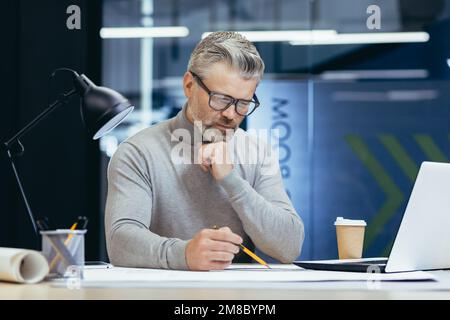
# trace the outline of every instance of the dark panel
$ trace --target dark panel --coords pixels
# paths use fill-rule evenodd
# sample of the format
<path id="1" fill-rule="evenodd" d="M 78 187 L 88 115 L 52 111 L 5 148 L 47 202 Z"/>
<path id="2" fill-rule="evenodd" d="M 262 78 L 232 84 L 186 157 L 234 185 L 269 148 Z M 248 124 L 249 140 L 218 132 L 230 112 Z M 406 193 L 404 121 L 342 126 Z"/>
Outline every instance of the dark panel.
<path id="1" fill-rule="evenodd" d="M 9 44 L 0 51 L 0 71 L 2 75 L 0 78 L 0 85 L 2 96 L 2 108 L 0 119 L 0 134 L 1 140 L 15 130 L 16 126 L 18 105 L 20 98 L 17 91 L 18 85 L 18 78 L 16 70 L 18 64 L 17 53 L 19 28 L 10 28 L 19 22 L 19 1 L 7 1 L 2 4 L 2 9 L 6 12 L 0 20 L 0 27 L 3 44 Z M 17 234 L 14 232 L 17 225 L 17 202 L 15 181 L 14 181 L 8 160 L 2 151 L 0 155 L 0 246 L 11 246 L 15 244 L 17 240 Z"/>
<path id="2" fill-rule="evenodd" d="M 8 5 L 17 7 L 19 18 L 11 20 L 8 30 L 16 30 L 20 34 L 16 48 L 10 48 L 9 54 L 17 59 L 15 65 L 8 64 L 9 69 L 6 75 L 18 78 L 17 84 L 11 88 L 12 102 L 6 106 L 12 117 L 18 117 L 18 126 L 2 131 L 2 140 L 10 136 L 18 129 L 31 120 L 44 109 L 49 99 L 53 101 L 59 92 L 70 89 L 71 81 L 67 74 L 59 74 L 48 89 L 47 79 L 52 70 L 58 67 L 69 67 L 86 74 L 98 84 L 100 79 L 100 42 L 98 31 L 101 24 L 100 1 L 68 1 L 62 0 L 24 1 L 7 1 Z M 99 204 L 98 200 L 99 178 L 99 166 L 98 144 L 90 139 L 85 132 L 80 116 L 78 97 L 73 97 L 69 104 L 57 110 L 21 139 L 27 151 L 18 162 L 20 173 L 33 210 L 37 217 L 47 216 L 59 228 L 69 227 L 79 214 L 90 217 L 90 229 L 88 233 L 86 249 L 88 259 L 97 257 L 98 247 Z M 8 228 L 16 237 L 9 235 L 7 240 L 14 239 L 14 245 L 32 248 L 36 246 L 33 230 L 15 184 L 8 183 L 7 203 L 18 202 L 17 209 L 6 214 L 17 216 L 17 221 L 11 221 Z M 66 28 L 67 6 L 77 4 L 81 9 L 81 30 L 70 30 Z M 5 209 L 2 204 L 2 215 L 6 211 L 11 211 L 12 203 Z M 9 180 L 13 175 L 10 169 L 6 174 Z M 2 155 L 2 174 L 5 168 Z"/>

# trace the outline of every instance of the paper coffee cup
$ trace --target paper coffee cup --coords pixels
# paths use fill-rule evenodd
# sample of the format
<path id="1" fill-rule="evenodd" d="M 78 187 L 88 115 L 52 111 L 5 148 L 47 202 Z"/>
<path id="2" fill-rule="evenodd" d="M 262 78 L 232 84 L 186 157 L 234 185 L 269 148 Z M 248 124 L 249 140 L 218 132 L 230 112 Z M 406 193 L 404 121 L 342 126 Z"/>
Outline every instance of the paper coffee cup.
<path id="1" fill-rule="evenodd" d="M 364 240 L 364 235 L 366 224 L 365 220 L 355 220 L 345 219 L 342 217 L 338 217 L 335 222 L 338 247 L 339 259 L 360 259 L 362 255 Z"/>

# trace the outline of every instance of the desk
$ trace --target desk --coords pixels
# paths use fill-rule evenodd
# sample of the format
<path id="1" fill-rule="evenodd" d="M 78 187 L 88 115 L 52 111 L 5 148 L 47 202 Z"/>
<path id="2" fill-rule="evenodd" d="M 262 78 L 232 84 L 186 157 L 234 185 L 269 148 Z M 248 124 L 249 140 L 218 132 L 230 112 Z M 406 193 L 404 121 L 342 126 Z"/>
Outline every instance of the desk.
<path id="1" fill-rule="evenodd" d="M 200 285 L 193 283 L 175 283 L 161 284 L 144 283 L 140 285 L 133 284 L 128 286 L 123 284 L 119 287 L 112 283 L 102 287 L 82 287 L 78 289 L 70 289 L 47 282 L 34 285 L 27 285 L 4 283 L 0 283 L 0 299 L 147 299 L 171 299 L 175 300 L 186 299 L 194 300 L 203 299 L 213 299 L 225 300 L 229 299 L 244 300 L 248 299 L 253 300 L 266 299 L 270 300 L 311 299 L 450 299 L 450 271 L 432 271 L 440 282 L 382 282 L 375 288 L 369 288 L 368 284 L 364 282 L 278 283 L 204 283 Z"/>

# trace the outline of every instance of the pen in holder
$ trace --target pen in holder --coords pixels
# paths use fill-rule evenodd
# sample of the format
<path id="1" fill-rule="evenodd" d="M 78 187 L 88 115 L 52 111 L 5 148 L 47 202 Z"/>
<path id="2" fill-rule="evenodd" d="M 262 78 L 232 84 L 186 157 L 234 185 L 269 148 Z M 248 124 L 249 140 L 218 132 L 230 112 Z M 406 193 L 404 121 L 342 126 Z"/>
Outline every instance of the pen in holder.
<path id="1" fill-rule="evenodd" d="M 41 231 L 42 239 L 42 253 L 46 258 L 49 264 L 49 277 L 72 277 L 77 276 L 81 278 L 83 277 L 83 267 L 85 262 L 84 245 L 84 236 L 87 230 L 59 230 Z"/>

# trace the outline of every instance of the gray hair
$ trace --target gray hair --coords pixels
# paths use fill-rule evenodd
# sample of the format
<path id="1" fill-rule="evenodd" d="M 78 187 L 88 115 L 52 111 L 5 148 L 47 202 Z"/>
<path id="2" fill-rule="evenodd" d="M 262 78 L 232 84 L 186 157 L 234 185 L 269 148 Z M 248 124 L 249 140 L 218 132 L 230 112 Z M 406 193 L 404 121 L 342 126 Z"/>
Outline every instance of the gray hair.
<path id="1" fill-rule="evenodd" d="M 245 79 L 251 79 L 255 78 L 259 81 L 261 80 L 265 66 L 255 46 L 242 35 L 235 32 L 213 32 L 206 37 L 200 42 L 196 46 L 190 57 L 187 70 L 195 73 L 202 78 L 206 76 L 208 68 L 215 63 L 225 61 L 234 69 L 240 72 L 240 76 Z"/>

